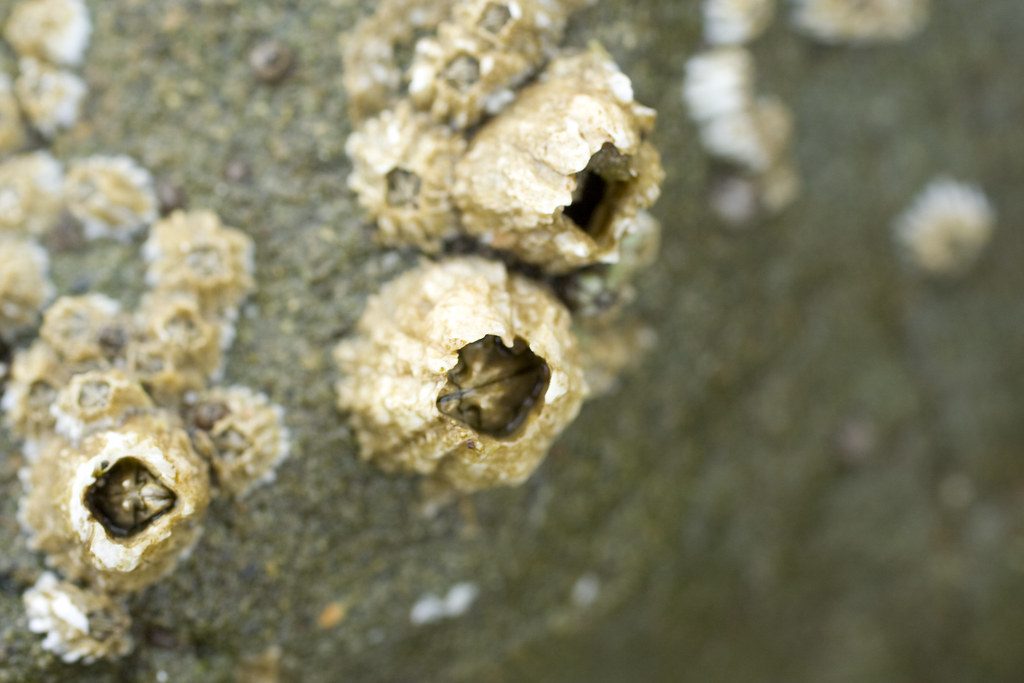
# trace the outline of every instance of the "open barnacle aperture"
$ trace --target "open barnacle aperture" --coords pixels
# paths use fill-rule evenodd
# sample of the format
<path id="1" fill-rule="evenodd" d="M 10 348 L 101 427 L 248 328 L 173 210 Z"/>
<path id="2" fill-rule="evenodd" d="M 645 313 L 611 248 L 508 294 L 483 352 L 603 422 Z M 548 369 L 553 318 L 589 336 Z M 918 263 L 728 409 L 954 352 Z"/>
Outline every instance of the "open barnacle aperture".
<path id="1" fill-rule="evenodd" d="M 174 506 L 177 496 L 171 489 L 166 486 L 139 460 L 129 456 L 109 465 L 96 479 L 95 483 L 86 490 L 84 503 L 110 536 L 125 538 L 134 536 Z"/>
<path id="2" fill-rule="evenodd" d="M 621 196 L 626 189 L 626 185 L 635 175 L 631 168 L 631 158 L 620 153 L 612 143 L 606 142 L 590 159 L 585 169 L 575 175 L 576 186 L 572 194 L 572 202 L 562 210 L 564 215 L 596 241 L 600 242 L 604 238 L 616 205 Z"/>
<path id="3" fill-rule="evenodd" d="M 458 350 L 458 364 L 448 372 L 448 380 L 437 399 L 437 407 L 443 414 L 462 421 L 478 432 L 498 438 L 507 438 L 516 434 L 544 393 L 550 380 L 550 369 L 545 361 L 531 351 L 525 340 L 517 337 L 511 347 L 506 346 L 498 336 L 489 335 Z"/>

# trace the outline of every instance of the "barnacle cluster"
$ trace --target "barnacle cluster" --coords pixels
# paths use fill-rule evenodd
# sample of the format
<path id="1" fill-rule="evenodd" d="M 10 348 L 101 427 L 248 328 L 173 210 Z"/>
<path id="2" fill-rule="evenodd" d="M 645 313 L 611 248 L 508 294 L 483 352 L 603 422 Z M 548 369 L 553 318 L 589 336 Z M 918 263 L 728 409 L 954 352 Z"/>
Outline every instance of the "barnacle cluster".
<path id="1" fill-rule="evenodd" d="M 389 471 L 417 472 L 452 489 L 467 491 L 522 482 L 534 471 L 559 433 L 573 420 L 589 392 L 585 375 L 597 378 L 598 389 L 610 389 L 617 373 L 636 353 L 605 353 L 602 343 L 591 344 L 594 354 L 583 356 L 578 339 L 620 341 L 623 304 L 630 298 L 632 278 L 655 258 L 661 226 L 646 210 L 657 200 L 663 176 L 659 155 L 649 140 L 656 112 L 636 102 L 631 82 L 599 45 L 580 51 L 558 51 L 568 14 L 583 3 L 548 0 L 461 0 L 418 4 L 401 19 L 388 1 L 354 31 L 347 46 L 345 83 L 356 128 L 346 146 L 354 167 L 348 184 L 376 225 L 383 244 L 413 246 L 440 259 L 426 262 L 388 284 L 371 299 L 353 337 L 337 345 L 339 407 L 350 414 L 363 456 Z"/>
<path id="2" fill-rule="evenodd" d="M 800 31 L 821 42 L 860 44 L 903 40 L 917 33 L 926 23 L 930 7 L 930 0 L 795 0 L 793 12 L 793 23 Z"/>
<path id="3" fill-rule="evenodd" d="M 70 661 L 125 653 L 125 628 L 119 626 L 101 639 L 92 619 L 70 618 L 63 604 L 78 602 L 111 624 L 109 613 L 124 594 L 146 587 L 166 575 L 195 544 L 210 497 L 215 494 L 241 495 L 270 477 L 289 449 L 282 411 L 261 394 L 243 387 L 215 387 L 239 305 L 252 289 L 252 241 L 240 231 L 223 226 L 214 213 L 175 213 L 154 225 L 144 249 L 150 288 L 134 312 L 102 294 L 60 297 L 46 310 L 37 341 L 14 357 L 2 405 L 10 428 L 25 441 L 24 492 L 18 515 L 33 548 L 45 553 L 48 564 L 71 584 L 45 578 L 24 597 L 34 630 L 46 630 L 45 646 Z"/>
<path id="4" fill-rule="evenodd" d="M 760 212 L 777 213 L 790 204 L 799 193 L 800 181 L 790 153 L 793 131 L 793 117 L 788 107 L 775 96 L 759 94 L 756 87 L 756 72 L 753 55 L 745 45 L 762 33 L 774 16 L 775 2 L 761 0 L 706 0 L 704 4 L 705 38 L 710 47 L 692 56 L 686 63 L 683 94 L 692 118 L 699 128 L 701 144 L 710 155 L 723 162 L 728 169 L 719 179 L 711 193 L 712 207 L 725 222 L 739 225 L 749 222 Z"/>
<path id="5" fill-rule="evenodd" d="M 983 191 L 972 185 L 945 178 L 931 181 L 894 223 L 895 238 L 910 263 L 927 274 L 945 276 L 962 274 L 974 264 L 989 241 L 994 230 L 995 214 L 993 207 Z"/>

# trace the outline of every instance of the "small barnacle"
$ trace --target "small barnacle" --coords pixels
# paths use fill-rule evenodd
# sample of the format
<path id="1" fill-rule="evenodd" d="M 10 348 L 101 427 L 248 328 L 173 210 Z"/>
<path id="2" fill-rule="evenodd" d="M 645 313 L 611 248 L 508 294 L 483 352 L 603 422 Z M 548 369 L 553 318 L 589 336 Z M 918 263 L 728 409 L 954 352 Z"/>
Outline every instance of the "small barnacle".
<path id="1" fill-rule="evenodd" d="M 338 386 L 340 408 L 349 412 L 364 456 L 388 471 L 400 470 L 428 474 L 454 488 L 467 491 L 521 483 L 534 471 L 559 433 L 575 418 L 586 392 L 568 312 L 546 289 L 518 275 L 509 274 L 502 264 L 472 257 L 423 264 L 386 285 L 368 304 L 354 338 L 341 342 L 333 354 L 343 374 Z"/>
<path id="2" fill-rule="evenodd" d="M 253 288 L 253 243 L 251 238 L 235 228 L 225 227 L 215 213 L 208 211 L 176 211 L 153 226 L 142 253 L 148 262 L 147 282 L 158 291 L 191 294 L 197 298 L 205 314 L 222 316 L 231 314 Z"/>
<path id="3" fill-rule="evenodd" d="M 793 15 L 793 22 L 799 30 L 824 43 L 866 43 L 903 40 L 918 32 L 928 19 L 930 0 L 796 0 Z"/>
<path id="4" fill-rule="evenodd" d="M 349 187 L 355 192 L 360 204 L 376 222 L 382 242 L 394 245 L 411 243 L 427 251 L 437 251 L 443 239 L 455 233 L 457 222 L 450 195 L 450 187 L 454 178 L 454 163 L 466 148 L 463 139 L 404 103 L 367 121 L 348 138 L 346 150 L 353 163 L 353 170 L 348 180 Z"/>
<path id="5" fill-rule="evenodd" d="M 9 76 L 5 73 L 0 73 L 0 158 L 24 148 L 28 141 L 28 132 L 22 119 L 19 105 L 13 89 L 13 84 Z"/>
<path id="6" fill-rule="evenodd" d="M 29 630 L 35 633 L 46 635 L 42 643 L 43 649 L 56 654 L 66 663 L 80 662 L 88 664 L 100 659 L 116 659 L 129 653 L 134 646 L 130 632 L 131 620 L 124 604 L 116 598 L 99 591 L 85 590 L 71 583 L 61 581 L 52 572 L 45 572 L 23 596 Z"/>
<path id="7" fill-rule="evenodd" d="M 430 112 L 436 119 L 461 129 L 474 125 L 486 114 L 495 114 L 513 99 L 512 91 L 530 77 L 550 55 L 564 28 L 566 15 L 540 0 L 467 0 L 456 5 L 450 19 L 440 24 L 436 36 L 422 39 L 416 44 L 416 54 L 409 72 L 409 96 L 417 106 Z"/>
<path id="8" fill-rule="evenodd" d="M 759 36 L 771 22 L 775 13 L 776 0 L 703 0 L 704 35 L 708 43 L 715 45 L 747 43 Z"/>
<path id="9" fill-rule="evenodd" d="M 283 409 L 273 403 L 264 395 L 242 386 L 215 388 L 198 396 L 190 411 L 194 442 L 198 451 L 211 462 L 215 481 L 220 488 L 233 495 L 244 495 L 257 485 L 274 480 L 276 467 L 287 457 L 289 450 L 289 435 L 283 421 Z"/>
<path id="10" fill-rule="evenodd" d="M 86 83 L 78 76 L 71 72 L 46 64 L 35 59 L 26 57 L 19 60 L 19 74 L 15 82 L 15 92 L 25 116 L 36 130 L 45 137 L 50 138 L 60 131 L 71 127 L 77 122 L 82 102 L 87 91 Z"/>
<path id="11" fill-rule="evenodd" d="M 71 162 L 65 179 L 65 192 L 68 210 L 82 224 L 86 238 L 91 239 L 110 237 L 123 241 L 157 218 L 157 201 L 150 173 L 127 156 L 94 156 Z"/>
<path id="12" fill-rule="evenodd" d="M 140 307 L 137 326 L 143 340 L 153 340 L 168 351 L 175 367 L 194 369 L 207 379 L 219 374 L 222 362 L 221 327 L 205 317 L 196 299 L 190 295 L 158 292 L 147 296 Z"/>
<path id="13" fill-rule="evenodd" d="M 971 185 L 943 178 L 933 181 L 921 192 L 911 205 L 894 223 L 895 236 L 909 261 L 921 270 L 934 275 L 955 275 L 963 273 L 974 264 L 989 241 L 994 230 L 995 212 L 990 202 L 981 189 Z"/>
<path id="14" fill-rule="evenodd" d="M 112 351 L 119 354 L 120 350 L 111 348 L 111 331 L 123 328 L 127 323 L 121 313 L 120 303 L 100 293 L 79 296 L 66 296 L 58 298 L 45 312 L 40 330 L 40 337 L 66 362 L 84 365 L 106 366 L 113 360 Z"/>
<path id="15" fill-rule="evenodd" d="M 208 377 L 197 368 L 184 363 L 180 351 L 167 342 L 151 337 L 132 339 L 126 350 L 126 370 L 137 378 L 145 390 L 158 405 L 168 407 L 177 407 L 187 393 L 199 391 L 207 385 Z"/>
<path id="16" fill-rule="evenodd" d="M 63 170 L 60 163 L 48 153 L 39 151 L 15 156 L 0 162 L 0 232 L 16 232 L 24 234 L 39 235 L 45 233 L 57 222 L 63 208 Z"/>
<path id="17" fill-rule="evenodd" d="M 80 373 L 74 376 L 58 396 L 51 410 L 55 420 L 55 431 L 73 443 L 78 443 L 86 435 L 118 426 L 131 415 L 150 409 L 153 403 L 138 382 L 118 369 Z"/>
<path id="18" fill-rule="evenodd" d="M 36 243 L 0 234 L 0 338 L 6 338 L 21 330 L 32 326 L 37 322 L 39 312 L 54 294 L 54 288 L 48 277 L 49 260 L 46 251 Z"/>
<path id="19" fill-rule="evenodd" d="M 694 55 L 686 62 L 683 86 L 683 96 L 693 120 L 702 123 L 749 110 L 754 100 L 754 87 L 755 73 L 753 57 L 749 50 L 739 47 L 720 47 Z"/>
<path id="20" fill-rule="evenodd" d="M 705 122 L 700 131 L 703 146 L 710 154 L 754 172 L 765 172 L 779 161 L 788 150 L 792 139 L 793 127 L 792 113 L 782 101 L 773 97 L 766 96 L 759 98 L 747 109 L 716 117 Z"/>
<path id="21" fill-rule="evenodd" d="M 631 84 L 603 51 L 597 48 L 553 60 L 539 82 L 523 90 L 515 104 L 485 125 L 456 167 L 455 197 L 468 233 L 480 237 L 492 248 L 510 251 L 524 261 L 543 266 L 554 273 L 618 259 L 622 240 L 636 228 L 638 213 L 657 201 L 664 173 L 656 150 L 646 139 L 654 124 L 655 112 L 634 102 Z"/>
<path id="22" fill-rule="evenodd" d="M 4 38 L 20 56 L 36 58 L 53 64 L 66 65 L 77 65 L 81 62 L 88 44 L 92 28 L 85 0 L 23 0 L 13 6 L 4 28 Z"/>
<path id="23" fill-rule="evenodd" d="M 77 447 L 55 437 L 44 441 L 22 477 L 26 489 L 18 515 L 29 534 L 32 547 L 47 554 L 49 563 L 67 576 L 115 593 L 139 590 L 168 574 L 199 537 L 202 519 L 209 500 L 209 482 L 205 464 L 192 448 L 187 433 L 166 413 L 153 413 L 132 417 L 117 428 L 88 435 Z"/>
<path id="24" fill-rule="evenodd" d="M 34 438 L 53 428 L 54 420 L 51 409 L 61 389 L 69 378 L 69 369 L 46 343 L 36 342 L 27 349 L 16 353 L 11 363 L 9 380 L 0 405 L 4 412 L 7 423 L 16 434 L 24 438 Z"/>

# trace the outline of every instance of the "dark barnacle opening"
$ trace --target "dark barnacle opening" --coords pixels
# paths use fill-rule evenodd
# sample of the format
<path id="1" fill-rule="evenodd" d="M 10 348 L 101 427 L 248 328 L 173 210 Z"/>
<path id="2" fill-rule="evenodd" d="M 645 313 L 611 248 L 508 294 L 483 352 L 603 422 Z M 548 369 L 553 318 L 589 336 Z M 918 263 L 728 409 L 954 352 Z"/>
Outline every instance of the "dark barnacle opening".
<path id="1" fill-rule="evenodd" d="M 574 222 L 582 230 L 598 241 L 603 239 L 615 207 L 627 183 L 632 177 L 630 157 L 622 155 L 611 143 L 606 143 L 590 159 L 586 168 L 576 175 L 576 187 L 573 193 L 572 203 L 563 209 L 564 215 Z"/>
<path id="2" fill-rule="evenodd" d="M 458 90 L 464 92 L 470 88 L 479 81 L 480 75 L 480 62 L 473 56 L 466 54 L 461 54 L 449 62 L 444 71 L 444 77 L 448 83 Z"/>
<path id="3" fill-rule="evenodd" d="M 103 326 L 98 334 L 97 341 L 104 357 L 109 361 L 121 356 L 128 342 L 128 334 L 124 327 L 114 324 Z"/>
<path id="4" fill-rule="evenodd" d="M 499 2 L 491 2 L 486 6 L 479 23 L 480 27 L 493 34 L 500 32 L 511 19 L 512 14 L 507 4 Z"/>
<path id="5" fill-rule="evenodd" d="M 119 460 L 97 478 L 94 484 L 85 493 L 85 503 L 90 512 L 103 526 L 109 535 L 120 538 L 127 538 L 135 535 L 172 508 L 176 500 L 176 495 L 166 487 L 136 458 L 127 457 Z"/>
<path id="6" fill-rule="evenodd" d="M 421 180 L 418 175 L 404 168 L 394 168 L 387 173 L 386 180 L 387 185 L 386 200 L 388 205 L 395 207 L 414 207 L 421 188 Z"/>
<path id="7" fill-rule="evenodd" d="M 458 363 L 448 374 L 448 382 L 437 397 L 437 406 L 442 413 L 465 423 L 478 432 L 498 438 L 511 437 L 520 429 L 531 411 L 545 393 L 550 379 L 550 369 L 544 360 L 532 352 L 524 340 L 518 337 L 511 348 L 507 347 L 498 336 L 489 335 L 460 349 Z"/>

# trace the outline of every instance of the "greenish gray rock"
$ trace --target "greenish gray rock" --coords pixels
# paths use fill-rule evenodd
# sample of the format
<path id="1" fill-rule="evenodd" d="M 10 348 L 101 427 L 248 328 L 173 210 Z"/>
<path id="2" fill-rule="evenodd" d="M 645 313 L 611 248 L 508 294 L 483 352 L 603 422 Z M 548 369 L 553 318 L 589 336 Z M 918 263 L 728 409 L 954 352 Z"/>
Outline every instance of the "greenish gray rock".
<path id="1" fill-rule="evenodd" d="M 59 158 L 96 152 L 132 154 L 160 180 L 181 186 L 191 207 L 210 207 L 257 239 L 259 290 L 244 311 L 226 377 L 268 393 L 286 408 L 296 444 L 276 482 L 241 502 L 216 502 L 198 548 L 173 576 L 131 600 L 137 648 L 126 660 L 87 667 L 60 665 L 28 630 L 20 597 L 44 566 L 27 548 L 15 518 L 20 457 L 9 433 L 0 433 L 0 681 L 252 681 L 254 659 L 279 657 L 281 680 L 566 681 L 1012 681 L 1024 671 L 1024 338 L 1024 9 L 1018 0 L 936 0 L 928 30 L 904 43 L 858 48 L 817 46 L 779 20 L 755 48 L 761 88 L 782 96 L 797 113 L 795 152 L 806 185 L 799 202 L 779 216 L 742 231 L 727 231 L 708 211 L 711 169 L 680 101 L 683 63 L 701 44 L 697 0 L 604 0 L 575 17 L 568 43 L 603 42 L 634 80 L 639 99 L 661 112 L 656 138 L 669 175 L 656 213 L 666 227 L 662 258 L 641 279 L 636 311 L 658 331 L 659 343 L 616 392 L 588 404 L 537 474 L 522 488 L 479 493 L 429 519 L 417 513 L 418 482 L 384 474 L 357 460 L 354 440 L 334 407 L 329 349 L 352 328 L 369 293 L 415 260 L 415 254 L 380 250 L 345 187 L 347 122 L 338 39 L 373 3 L 348 1 L 92 0 L 95 31 L 84 71 L 91 88 L 84 125 L 54 146 Z M 941 173 L 972 180 L 986 189 L 1000 213 L 994 243 L 968 277 L 947 284 L 924 281 L 900 266 L 889 223 L 927 181 Z M 99 290 L 133 304 L 144 287 L 138 245 L 80 244 L 60 233 L 49 239 L 59 291 Z M 479 597 L 463 615 L 417 626 L 409 616 L 418 600 L 466 581 L 476 586 Z M 249 66 L 250 50 L 271 38 L 294 49 L 292 70 L 276 85 L 259 80 Z"/>

